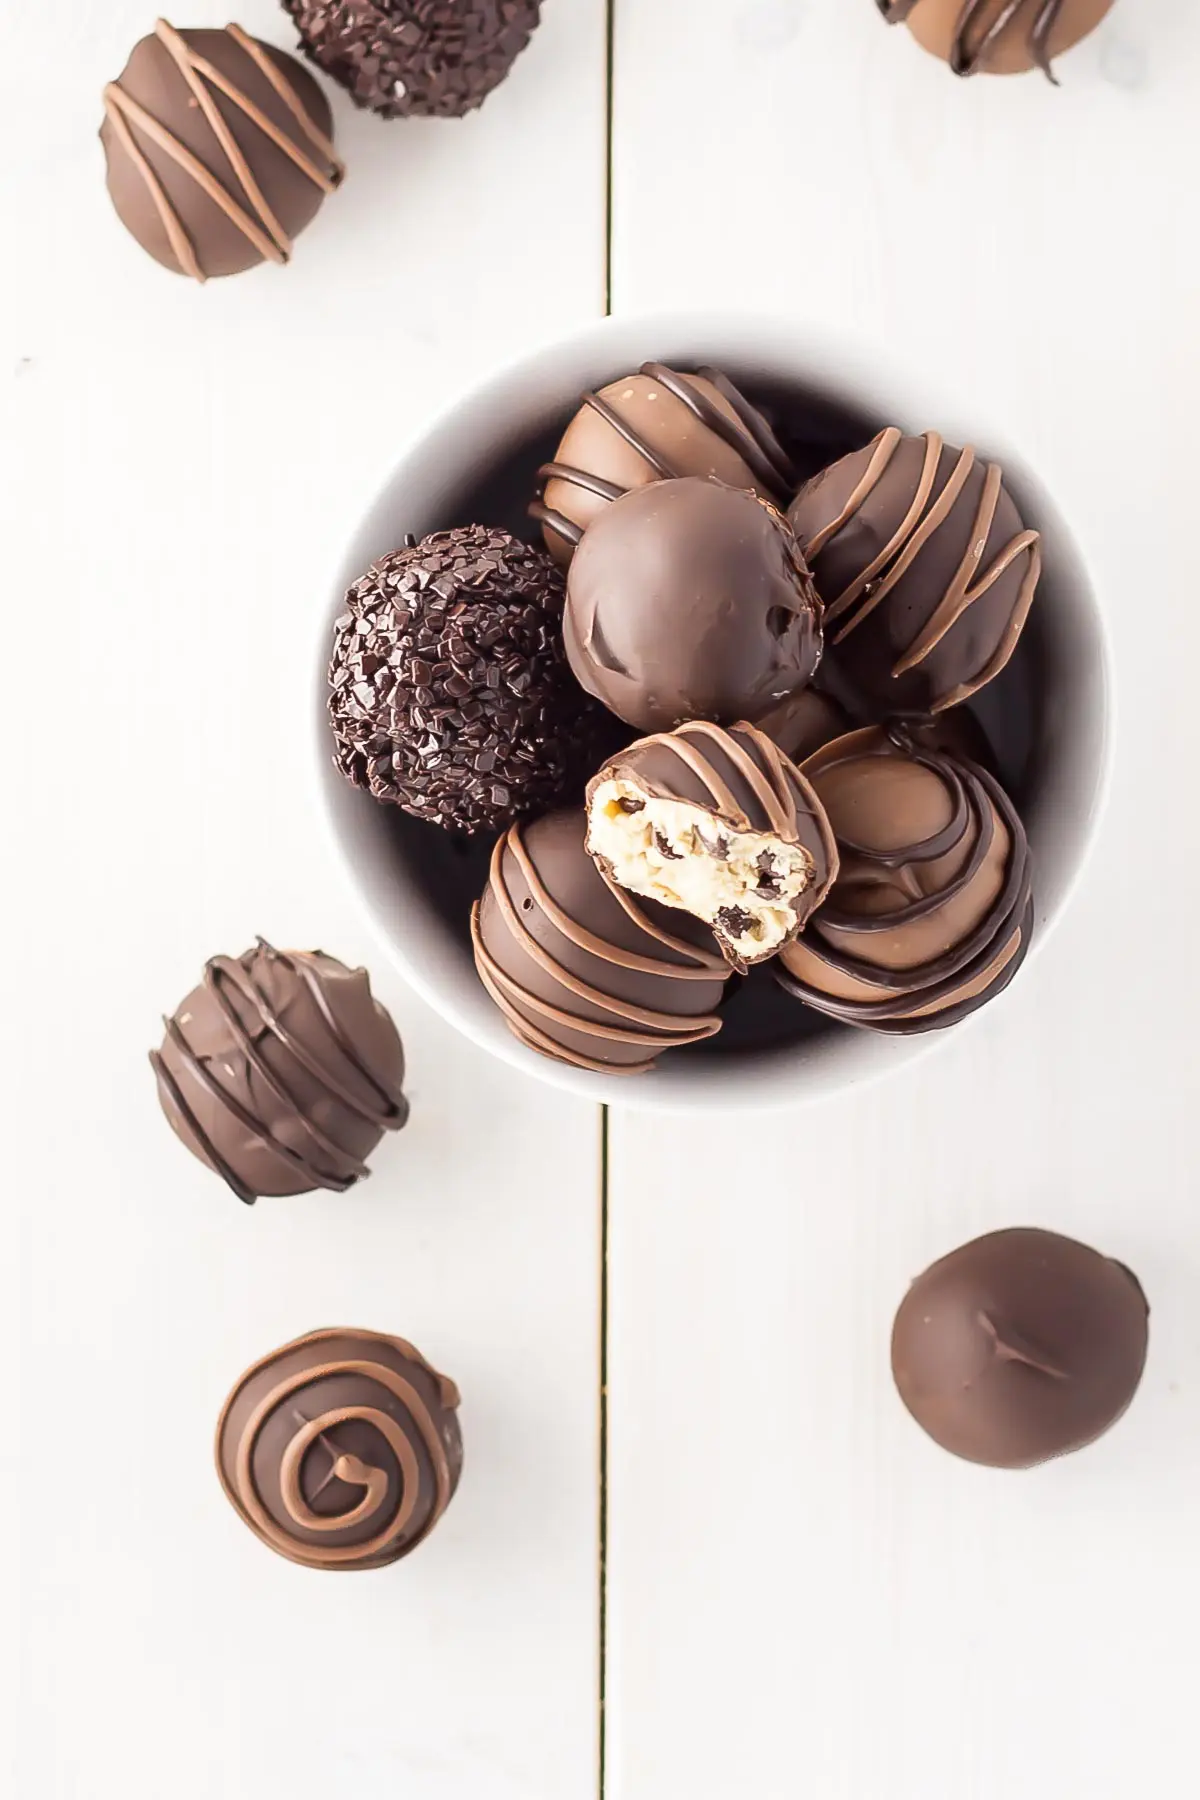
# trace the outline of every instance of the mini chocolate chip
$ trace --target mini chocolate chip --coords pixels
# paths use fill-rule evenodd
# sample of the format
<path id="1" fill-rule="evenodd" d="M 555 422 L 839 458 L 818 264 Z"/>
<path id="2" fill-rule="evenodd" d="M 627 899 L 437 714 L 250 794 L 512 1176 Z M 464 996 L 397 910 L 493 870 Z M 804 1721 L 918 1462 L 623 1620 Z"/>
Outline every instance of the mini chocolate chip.
<path id="1" fill-rule="evenodd" d="M 646 809 L 644 801 L 627 797 L 620 797 L 617 803 L 621 812 L 630 815 L 637 814 Z"/>
<path id="2" fill-rule="evenodd" d="M 659 852 L 666 860 L 684 860 L 683 853 L 674 849 L 661 830 L 655 829 L 653 833 L 654 842 Z"/>

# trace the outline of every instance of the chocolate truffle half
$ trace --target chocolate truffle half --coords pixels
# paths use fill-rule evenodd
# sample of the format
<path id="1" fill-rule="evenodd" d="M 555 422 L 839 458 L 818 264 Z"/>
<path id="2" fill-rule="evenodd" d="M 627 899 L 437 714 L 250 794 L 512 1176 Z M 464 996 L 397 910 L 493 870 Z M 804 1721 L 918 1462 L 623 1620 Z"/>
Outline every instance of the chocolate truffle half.
<path id="1" fill-rule="evenodd" d="M 974 1240 L 931 1266 L 913 1284 L 897 1312 L 892 1337 L 892 1369 L 900 1397 L 915 1420 L 942 1448 L 966 1460 L 998 1468 L 1023 1469 L 1086 1446 L 1106 1431 L 1127 1409 L 1142 1378 L 1148 1343 L 1148 1305 L 1141 1287 L 1127 1268 L 1079 1242 L 1043 1229 L 1003 1230 Z"/>
<path id="2" fill-rule="evenodd" d="M 504 828 L 514 818 L 553 807 L 575 783 L 581 787 L 603 717 L 573 679 L 562 649 L 563 577 L 545 551 L 522 544 L 504 530 L 474 525 L 428 536 L 380 559 L 351 587 L 335 627 L 328 702 L 338 768 L 377 799 L 465 835 Z"/>
<path id="3" fill-rule="evenodd" d="M 1009 799 L 991 774 L 963 758 L 914 742 L 907 734 L 871 728 L 835 740 L 806 761 L 802 770 L 825 811 L 836 840 L 840 868 L 831 893 L 802 936 L 787 944 L 773 973 L 784 990 L 840 1022 L 892 1034 L 913 1034 L 954 1024 L 1003 991 L 1020 967 L 1032 933 L 1031 860 L 1023 827 Z"/>
<path id="4" fill-rule="evenodd" d="M 770 739 L 743 722 L 730 730 L 705 722 L 694 722 L 635 743 L 601 770 L 588 785 L 588 849 L 605 874 L 626 890 L 690 914 L 710 926 L 725 956 L 738 970 L 774 955 L 801 927 L 827 893 L 839 866 L 830 823 L 808 782 Z"/>
<path id="5" fill-rule="evenodd" d="M 959 704 L 999 674 L 1013 653 L 1033 601 L 1041 569 L 1040 534 L 1024 527 L 997 465 L 981 463 L 973 450 L 950 447 L 934 432 L 911 438 L 893 427 L 823 471 L 801 490 L 788 512 L 823 602 L 830 660 L 868 714 L 927 714 Z"/>
<path id="6" fill-rule="evenodd" d="M 413 116 L 461 117 L 478 107 L 506 76 L 539 22 L 540 0 L 282 0 L 298 29 L 306 54 L 347 90 L 356 105 L 386 118 Z"/>
<path id="7" fill-rule="evenodd" d="M 664 730 L 698 717 L 728 724 L 761 716 L 807 685 L 821 658 L 821 608 L 806 563 L 786 522 L 772 505 L 747 491 L 698 477 L 658 482 L 618 498 L 590 524 L 569 567 L 564 633 L 568 659 L 580 683 L 622 719 L 643 731 Z"/>
<path id="8" fill-rule="evenodd" d="M 225 1401 L 216 1432 L 216 1466 L 227 1496 L 246 1524 L 269 1547 L 290 1560 L 316 1569 L 351 1570 L 380 1568 L 408 1554 L 429 1534 L 447 1507 L 458 1485 L 463 1459 L 456 1384 L 436 1372 L 406 1340 L 368 1331 L 338 1329 L 313 1332 L 269 1354 L 246 1371 Z"/>
<path id="9" fill-rule="evenodd" d="M 722 373 L 709 366 L 687 375 L 658 362 L 646 362 L 639 371 L 587 395 L 561 441 L 554 460 L 538 469 L 539 493 L 529 513 L 542 524 L 547 548 L 562 563 L 568 562 L 585 529 L 610 502 L 626 492 L 665 479 L 702 476 L 754 491 L 784 507 L 795 488 L 795 470 L 766 419 Z"/>
<path id="10" fill-rule="evenodd" d="M 880 11 L 888 23 L 906 22 L 921 47 L 947 62 L 955 75 L 1024 73 L 1037 66 L 1057 86 L 1050 60 L 1091 34 L 1107 14 L 1115 0 L 875 0 Z"/>
<path id="11" fill-rule="evenodd" d="M 597 1072 L 638 1074 L 652 1069 L 659 1053 L 707 1039 L 721 1028 L 717 1011 L 730 970 L 711 937 L 689 920 L 635 900 L 606 879 L 585 850 L 585 811 L 573 808 L 509 830 L 495 847 L 487 889 L 472 914 L 472 932 L 478 975 L 516 1036 L 526 1046 L 559 1061 Z"/>
<path id="12" fill-rule="evenodd" d="M 292 58 L 250 36 L 239 27 L 178 31 L 160 19 L 153 33 L 137 43 L 121 76 L 104 90 L 105 120 L 100 134 L 107 161 L 109 191 L 119 217 L 143 248 L 163 266 L 201 281 L 240 272 L 264 261 L 287 263 L 294 237 L 312 220 L 325 196 L 341 182 L 343 170 L 331 142 L 332 121 L 329 106 L 312 76 Z"/>
<path id="13" fill-rule="evenodd" d="M 214 957 L 205 967 L 203 979 L 168 1020 L 162 1048 L 150 1054 L 163 1111 L 180 1140 L 248 1205 L 261 1195 L 293 1195 L 321 1188 L 342 1192 L 369 1173 L 365 1161 L 387 1131 L 401 1129 L 409 1114 L 403 1090 L 405 1063 L 401 1040 L 387 1012 L 373 999 L 366 970 L 352 970 L 323 952 L 279 952 L 261 939 L 240 958 Z"/>

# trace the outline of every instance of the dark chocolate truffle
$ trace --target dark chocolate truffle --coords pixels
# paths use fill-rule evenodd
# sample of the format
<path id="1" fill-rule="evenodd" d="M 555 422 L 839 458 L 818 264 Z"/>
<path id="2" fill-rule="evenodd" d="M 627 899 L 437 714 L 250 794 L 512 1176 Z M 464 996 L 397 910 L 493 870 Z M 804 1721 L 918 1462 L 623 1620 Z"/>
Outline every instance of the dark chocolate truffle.
<path id="1" fill-rule="evenodd" d="M 151 1053 L 162 1109 L 179 1138 L 248 1205 L 261 1195 L 293 1195 L 321 1188 L 342 1192 L 369 1173 L 364 1161 L 387 1130 L 400 1130 L 409 1115 L 403 1089 L 405 1063 L 401 1040 L 387 1012 L 372 998 L 367 971 L 351 969 L 322 952 L 279 952 L 262 940 L 238 959 L 215 957 L 205 967 L 203 980 L 165 1023 L 162 1049 Z"/>
<path id="2" fill-rule="evenodd" d="M 463 1459 L 456 1384 L 438 1373 L 404 1339 L 362 1330 L 334 1329 L 313 1332 L 273 1352 L 246 1370 L 224 1403 L 216 1434 L 216 1464 L 225 1493 L 244 1521 L 266 1545 L 290 1560 L 316 1569 L 353 1570 L 383 1567 L 410 1553 L 434 1528 L 457 1488 Z"/>
<path id="3" fill-rule="evenodd" d="M 834 831 L 840 865 L 834 888 L 801 937 L 786 945 L 773 972 L 783 989 L 839 1021 L 892 1034 L 913 1034 L 954 1024 L 1005 989 L 1022 963 L 1032 932 L 1030 857 L 1023 827 L 1010 801 L 990 773 L 964 759 L 873 728 L 849 734 L 818 751 L 802 767 Z"/>
<path id="4" fill-rule="evenodd" d="M 622 888 L 674 909 L 682 909 L 710 927 L 727 959 L 739 970 L 774 955 L 798 931 L 827 893 L 839 867 L 831 827 L 810 785 L 774 742 L 744 722 L 729 730 L 706 722 L 694 722 L 635 743 L 602 769 L 588 786 L 588 849 L 604 873 Z"/>
<path id="5" fill-rule="evenodd" d="M 343 172 L 331 143 L 331 111 L 315 80 L 295 59 L 253 38 L 238 27 L 177 31 L 160 19 L 153 34 L 137 43 L 120 78 L 104 89 L 105 120 L 100 133 L 107 161 L 109 191 L 119 217 L 144 249 L 166 268 L 202 280 L 245 270 L 264 261 L 288 262 L 294 237 L 313 219 L 322 201 L 341 181 Z"/>
<path id="6" fill-rule="evenodd" d="M 788 512 L 823 601 L 830 662 L 869 714 L 927 714 L 957 705 L 994 678 L 1011 657 L 1033 601 L 1041 567 L 1039 533 L 1025 529 L 997 465 L 981 463 L 973 450 L 948 447 L 935 432 L 909 438 L 890 427 L 866 446 L 825 469 L 801 490 Z"/>
<path id="7" fill-rule="evenodd" d="M 282 0 L 297 26 L 305 53 L 347 90 L 356 105 L 386 118 L 413 116 L 461 117 L 478 107 L 506 76 L 539 22 L 540 0 Z"/>
<path id="8" fill-rule="evenodd" d="M 488 886 L 471 919 L 478 974 L 517 1038 L 528 1047 L 563 1062 L 597 1072 L 637 1074 L 653 1069 L 658 1053 L 709 1038 L 721 1028 L 716 1011 L 730 970 L 711 938 L 686 918 L 676 919 L 650 904 L 640 904 L 605 878 L 585 850 L 586 813 L 581 808 L 549 815 L 528 826 L 512 828 L 494 849 Z"/>
<path id="9" fill-rule="evenodd" d="M 1006 1469 L 1026 1468 L 1083 1447 L 1104 1433 L 1127 1409 L 1139 1385 L 1147 1355 L 1148 1307 L 1143 1290 L 1127 1268 L 1081 1243 L 1047 1230 L 1008 1229 L 976 1239 L 931 1266 L 914 1282 L 897 1312 L 892 1337 L 892 1370 L 902 1401 L 919 1425 L 944 1449 L 969 1461 Z"/>
<path id="10" fill-rule="evenodd" d="M 543 550 L 522 544 L 503 530 L 474 525 L 432 535 L 381 558 L 350 588 L 335 630 L 328 705 L 340 771 L 379 800 L 463 834 L 502 829 L 516 817 L 545 810 L 582 785 L 603 718 L 572 677 L 562 649 L 563 576 Z"/>
<path id="11" fill-rule="evenodd" d="M 554 461 L 538 469 L 539 494 L 529 513 L 542 524 L 547 547 L 559 562 L 568 562 L 585 529 L 613 498 L 660 480 L 702 475 L 754 491 L 784 507 L 795 488 L 795 470 L 767 421 L 718 369 L 703 367 L 695 374 L 682 374 L 658 362 L 646 362 L 638 374 L 625 377 L 587 395 L 559 445 Z"/>
<path id="12" fill-rule="evenodd" d="M 772 505 L 749 492 L 699 477 L 657 482 L 618 498 L 590 525 L 569 567 L 564 635 L 569 661 L 581 684 L 626 722 L 644 731 L 663 730 L 699 717 L 731 725 L 742 719 L 756 720 L 806 685 L 821 658 L 821 610 L 809 571 L 788 525 Z"/>
<path id="13" fill-rule="evenodd" d="M 887 23 L 906 22 L 921 46 L 948 63 L 955 75 L 1024 73 L 1037 66 L 1057 86 L 1050 59 L 1073 47 L 1100 24 L 1115 0 L 875 0 Z"/>

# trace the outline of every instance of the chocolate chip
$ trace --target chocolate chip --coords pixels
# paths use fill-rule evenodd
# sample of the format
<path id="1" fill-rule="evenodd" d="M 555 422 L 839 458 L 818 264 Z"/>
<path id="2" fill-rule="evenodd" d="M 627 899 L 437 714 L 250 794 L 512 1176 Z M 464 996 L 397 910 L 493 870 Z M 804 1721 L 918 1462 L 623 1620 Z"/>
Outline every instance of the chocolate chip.
<path id="1" fill-rule="evenodd" d="M 620 797 L 617 803 L 620 811 L 629 815 L 636 815 L 645 809 L 645 802 L 631 797 Z"/>
<path id="2" fill-rule="evenodd" d="M 743 937 L 751 931 L 755 922 L 752 915 L 743 909 L 735 906 L 720 908 L 715 916 L 715 924 L 733 938 Z"/>
<path id="3" fill-rule="evenodd" d="M 684 860 L 683 853 L 674 849 L 661 830 L 655 829 L 653 833 L 654 842 L 659 852 L 666 860 Z"/>

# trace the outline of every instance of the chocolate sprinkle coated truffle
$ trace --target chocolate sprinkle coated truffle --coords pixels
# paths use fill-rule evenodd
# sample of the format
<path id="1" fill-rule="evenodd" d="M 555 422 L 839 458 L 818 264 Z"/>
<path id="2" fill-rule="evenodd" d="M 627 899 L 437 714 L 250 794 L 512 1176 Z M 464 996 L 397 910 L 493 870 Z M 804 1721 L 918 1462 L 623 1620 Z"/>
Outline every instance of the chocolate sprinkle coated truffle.
<path id="1" fill-rule="evenodd" d="M 573 680 L 562 650 L 563 577 L 545 551 L 522 544 L 505 531 L 474 525 L 432 535 L 381 558 L 351 588 L 335 627 L 328 707 L 336 744 L 335 761 L 346 778 L 404 811 L 466 835 L 503 828 L 516 817 L 554 807 L 574 781 L 581 784 L 601 715 Z"/>
<path id="2" fill-rule="evenodd" d="M 319 1330 L 284 1346 L 257 1362 L 239 1379 L 223 1407 L 216 1434 L 216 1466 L 225 1493 L 245 1523 L 271 1549 L 293 1562 L 319 1570 L 380 1569 L 413 1551 L 433 1529 L 458 1488 L 463 1456 L 456 1385 L 431 1367 L 407 1341 L 367 1330 Z"/>
<path id="3" fill-rule="evenodd" d="M 1084 1447 L 1102 1434 L 1127 1410 L 1141 1380 L 1148 1347 L 1148 1305 L 1140 1285 L 1125 1266 L 1076 1241 L 1045 1230 L 1025 1228 L 996 1232 L 971 1242 L 931 1266 L 913 1284 L 897 1312 L 892 1337 L 892 1369 L 901 1400 L 918 1424 L 944 1449 L 967 1460 L 996 1468 L 1023 1469 Z"/>
<path id="4" fill-rule="evenodd" d="M 348 91 L 355 103 L 386 118 L 409 116 L 459 117 L 477 108 L 506 76 L 539 22 L 540 0 L 282 0 L 297 26 L 305 52 Z"/>
<path id="5" fill-rule="evenodd" d="M 400 1130 L 409 1115 L 403 1091 L 404 1052 L 391 1018 L 373 998 L 365 969 L 352 970 L 323 952 L 278 952 L 262 939 L 240 958 L 215 957 L 205 967 L 203 980 L 165 1023 L 166 1033 L 161 1049 L 151 1053 L 163 1111 L 179 1138 L 248 1205 L 259 1196 L 297 1194 L 320 1188 L 341 1192 L 369 1173 L 365 1161 L 387 1130 Z"/>
<path id="6" fill-rule="evenodd" d="M 1097 28 L 1115 0 L 875 0 L 887 23 L 906 22 L 922 47 L 946 61 L 955 75 L 1024 73 L 1036 66 L 1057 86 L 1050 61 Z"/>

